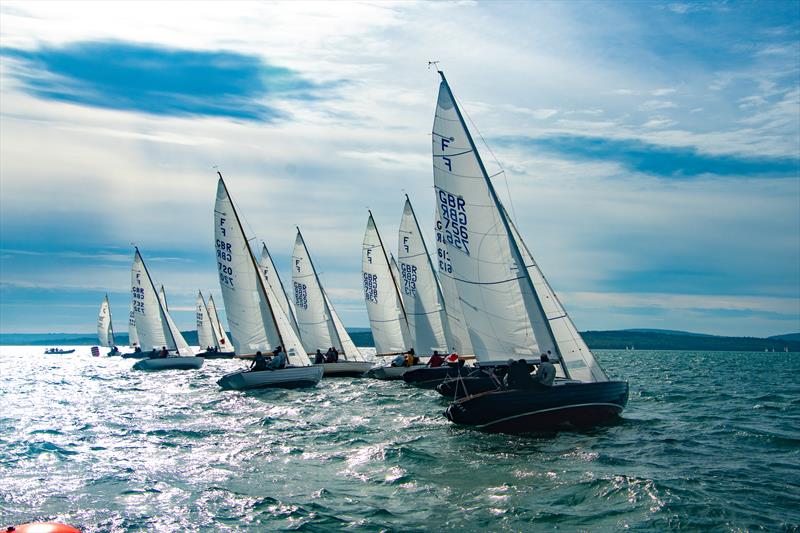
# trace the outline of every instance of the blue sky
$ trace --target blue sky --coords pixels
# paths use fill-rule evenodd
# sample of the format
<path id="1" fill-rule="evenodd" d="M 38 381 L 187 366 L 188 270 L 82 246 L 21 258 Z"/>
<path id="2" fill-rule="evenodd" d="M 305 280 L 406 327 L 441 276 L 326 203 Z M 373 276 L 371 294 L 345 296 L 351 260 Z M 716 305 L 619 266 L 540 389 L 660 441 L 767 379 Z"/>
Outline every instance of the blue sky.
<path id="1" fill-rule="evenodd" d="M 426 61 L 439 60 L 464 108 L 491 149 L 482 149 L 495 181 L 526 241 L 580 329 L 663 328 L 736 335 L 772 335 L 800 330 L 800 8 L 796 2 L 671 2 L 235 3 L 226 5 L 173 3 L 2 3 L 0 13 L 0 332 L 92 332 L 102 295 L 108 291 L 117 324 L 125 324 L 132 243 L 138 244 L 154 277 L 166 286 L 176 322 L 191 330 L 196 289 L 219 293 L 214 271 L 212 219 L 216 164 L 224 173 L 251 236 L 265 240 L 287 276 L 295 225 L 299 225 L 335 304 L 348 327 L 368 324 L 359 285 L 360 247 L 369 206 L 385 239 L 393 244 L 407 192 L 424 227 L 433 227 L 430 137 L 438 80 Z"/>

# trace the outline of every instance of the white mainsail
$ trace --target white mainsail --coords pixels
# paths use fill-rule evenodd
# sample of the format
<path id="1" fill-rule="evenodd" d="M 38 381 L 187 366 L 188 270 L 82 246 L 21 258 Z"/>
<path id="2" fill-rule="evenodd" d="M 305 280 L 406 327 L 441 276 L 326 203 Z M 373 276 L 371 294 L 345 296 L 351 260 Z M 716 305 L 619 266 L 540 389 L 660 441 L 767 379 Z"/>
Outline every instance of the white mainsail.
<path id="1" fill-rule="evenodd" d="M 476 357 L 481 363 L 502 361 L 512 357 L 534 356 L 546 351 L 556 354 L 570 377 L 587 381 L 605 380 L 605 376 L 591 371 L 584 354 L 579 358 L 587 371 L 572 375 L 568 359 L 561 354 L 546 313 L 527 266 L 534 263 L 529 253 L 527 262 L 519 245 L 522 241 L 514 232 L 482 162 L 444 75 L 440 72 L 441 81 L 433 129 L 433 156 L 434 178 L 441 234 L 452 264 L 453 276 Z"/>
<path id="2" fill-rule="evenodd" d="M 220 321 L 218 312 L 212 295 L 210 294 L 207 304 L 207 308 L 211 319 L 212 328 L 213 328 L 218 347 L 224 350 L 234 350 L 233 346 L 225 330 Z"/>
<path id="3" fill-rule="evenodd" d="M 511 235 L 498 199 L 443 74 L 433 127 L 433 160 L 436 201 L 441 224 L 441 233 L 453 270 L 453 276 L 475 355 L 480 363 L 505 361 L 510 357 L 532 357 L 547 349 L 555 352 L 556 348 L 518 248 Z"/>
<path id="4" fill-rule="evenodd" d="M 136 347 L 140 345 L 139 338 L 136 327 L 136 320 L 133 308 L 133 301 L 131 301 L 129 312 L 128 331 L 129 341 L 128 345 L 131 347 Z"/>
<path id="5" fill-rule="evenodd" d="M 98 332 L 98 337 L 100 345 L 106 347 L 112 347 L 116 345 L 115 342 L 112 322 L 111 317 L 110 308 L 107 295 L 106 295 L 100 307 L 98 319 L 98 324 L 97 328 Z"/>
<path id="6" fill-rule="evenodd" d="M 421 231 L 409 199 L 407 195 L 399 230 L 398 251 L 399 268 L 401 281 L 400 288 L 408 321 L 409 331 L 416 351 L 423 354 L 431 353 L 435 350 L 441 353 L 448 353 L 451 346 L 448 340 L 450 336 L 447 331 L 447 318 L 444 298 Z"/>
<path id="7" fill-rule="evenodd" d="M 267 283 L 254 258 L 237 213 L 220 173 L 215 203 L 214 222 L 219 279 L 235 350 L 240 355 L 271 350 L 275 347 L 282 346 L 291 364 L 297 366 L 309 365 L 310 361 L 279 304 L 278 299 Z"/>
<path id="8" fill-rule="evenodd" d="M 299 228 L 298 229 L 292 257 L 292 276 L 296 316 L 301 339 L 308 353 L 313 353 L 318 349 L 324 353 L 329 347 L 334 347 L 341 351 L 345 351 L 340 335 L 333 318 L 332 307 L 325 293 Z"/>
<path id="9" fill-rule="evenodd" d="M 295 331 L 299 335 L 299 331 L 294 310 L 290 302 L 281 279 L 267 248 L 265 243 L 262 242 L 261 258 L 259 265 L 266 280 L 278 298 L 280 306 L 289 319 L 291 324 Z"/>
<path id="10" fill-rule="evenodd" d="M 211 320 L 209 312 L 202 294 L 199 290 L 196 305 L 196 314 L 198 341 L 200 349 L 203 350 L 208 347 L 217 348 L 218 346 Z"/>
<path id="11" fill-rule="evenodd" d="M 362 280 L 365 300 L 377 355 L 407 352 L 411 346 L 408 331 L 408 325 L 401 297 L 398 290 L 396 279 L 373 218 L 370 211 L 366 227 L 362 248 Z"/>

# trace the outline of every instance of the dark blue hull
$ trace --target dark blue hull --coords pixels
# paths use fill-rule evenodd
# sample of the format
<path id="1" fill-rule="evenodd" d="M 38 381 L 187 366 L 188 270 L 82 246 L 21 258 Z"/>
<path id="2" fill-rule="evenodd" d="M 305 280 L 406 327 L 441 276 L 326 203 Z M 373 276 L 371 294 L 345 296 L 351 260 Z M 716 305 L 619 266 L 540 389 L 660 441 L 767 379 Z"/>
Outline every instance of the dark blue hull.
<path id="1" fill-rule="evenodd" d="M 206 359 L 230 359 L 235 358 L 235 352 L 223 352 L 205 351 L 200 353 L 196 354 L 198 357 L 202 357 Z"/>
<path id="2" fill-rule="evenodd" d="M 446 366 L 431 368 L 422 368 L 405 372 L 401 377 L 405 382 L 416 387 L 427 389 L 435 389 L 446 377 L 454 378 L 460 374 L 464 376 L 475 369 L 466 367 L 457 368 Z"/>
<path id="3" fill-rule="evenodd" d="M 467 397 L 452 403 L 444 413 L 447 418 L 457 424 L 471 426 L 490 432 L 519 434 L 544 431 L 566 427 L 589 427 L 607 422 L 619 416 L 627 404 L 629 383 L 618 381 L 591 383 L 568 383 L 545 388 L 504 390 L 483 393 Z"/>

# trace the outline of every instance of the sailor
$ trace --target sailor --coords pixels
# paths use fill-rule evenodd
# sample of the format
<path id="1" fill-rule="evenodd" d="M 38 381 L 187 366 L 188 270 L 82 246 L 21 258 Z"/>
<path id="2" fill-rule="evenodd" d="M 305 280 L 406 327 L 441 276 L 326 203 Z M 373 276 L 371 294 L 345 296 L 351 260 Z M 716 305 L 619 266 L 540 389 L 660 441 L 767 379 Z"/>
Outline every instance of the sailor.
<path id="1" fill-rule="evenodd" d="M 141 347 L 137 345 L 134 349 L 134 353 L 141 353 Z"/>
<path id="2" fill-rule="evenodd" d="M 325 355 L 325 362 L 328 363 L 333 363 L 335 362 L 334 358 L 333 347 L 329 347 Z"/>
<path id="3" fill-rule="evenodd" d="M 400 367 L 405 366 L 405 359 L 406 361 L 404 354 L 398 354 L 391 362 L 391 366 L 394 367 Z"/>
<path id="4" fill-rule="evenodd" d="M 261 351 L 257 351 L 255 355 L 255 360 L 251 363 L 250 370 L 253 371 L 259 371 L 267 369 L 267 360 L 263 355 Z"/>
<path id="5" fill-rule="evenodd" d="M 314 364 L 322 364 L 325 362 L 325 358 L 323 354 L 321 353 L 320 349 L 317 349 L 315 355 Z"/>
<path id="6" fill-rule="evenodd" d="M 339 353 L 336 347 L 332 347 L 333 358 L 333 362 L 336 363 L 338 363 L 339 355 Z"/>
<path id="7" fill-rule="evenodd" d="M 521 359 L 515 362 L 510 360 L 507 376 L 503 379 L 506 385 L 509 389 L 529 389 L 534 387 L 534 380 L 530 373 L 530 369 L 525 359 Z"/>
<path id="8" fill-rule="evenodd" d="M 167 358 L 168 356 L 168 351 L 165 346 L 162 346 L 162 348 L 159 355 L 160 358 Z"/>
<path id="9" fill-rule="evenodd" d="M 119 351 L 117 346 L 116 345 L 112 347 L 112 348 L 109 355 L 115 355 L 119 354 Z"/>
<path id="10" fill-rule="evenodd" d="M 286 364 L 286 353 L 283 351 L 281 346 L 278 346 L 273 352 L 273 359 L 269 362 L 268 369 L 275 370 L 285 368 Z"/>
<path id="11" fill-rule="evenodd" d="M 428 362 L 427 366 L 433 368 L 441 367 L 445 359 L 440 355 L 438 351 L 435 350 L 432 355 Z"/>
<path id="12" fill-rule="evenodd" d="M 541 362 L 535 376 L 535 380 L 538 385 L 546 387 L 552 387 L 556 373 L 555 367 L 549 360 L 548 355 L 543 353 L 540 357 Z"/>
<path id="13" fill-rule="evenodd" d="M 445 361 L 449 367 L 457 367 L 458 365 L 459 357 L 455 350 L 451 354 L 446 357 Z"/>
<path id="14" fill-rule="evenodd" d="M 413 347 L 407 352 L 406 353 L 405 364 L 404 366 L 410 367 L 414 365 L 416 357 L 415 352 Z"/>

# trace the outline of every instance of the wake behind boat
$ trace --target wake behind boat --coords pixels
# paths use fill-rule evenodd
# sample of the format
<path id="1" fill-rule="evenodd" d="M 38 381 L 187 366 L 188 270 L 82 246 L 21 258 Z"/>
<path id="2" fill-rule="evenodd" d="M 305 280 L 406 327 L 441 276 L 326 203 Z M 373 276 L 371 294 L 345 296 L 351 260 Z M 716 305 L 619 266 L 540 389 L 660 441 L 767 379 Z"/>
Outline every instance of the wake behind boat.
<path id="1" fill-rule="evenodd" d="M 508 365 L 507 387 L 477 394 L 468 390 L 465 397 L 452 403 L 444 415 L 453 422 L 486 430 L 516 433 L 533 432 L 569 424 L 584 426 L 603 422 L 620 414 L 628 401 L 628 382 L 610 381 L 583 340 L 531 255 L 502 205 L 497 195 L 443 72 L 439 71 L 441 78 L 432 136 L 434 179 L 438 211 L 437 240 L 444 249 L 448 263 L 440 274 L 451 281 L 457 291 L 469 336 L 480 367 Z M 539 353 L 542 362 L 536 380 L 530 376 L 530 365 Z"/>

